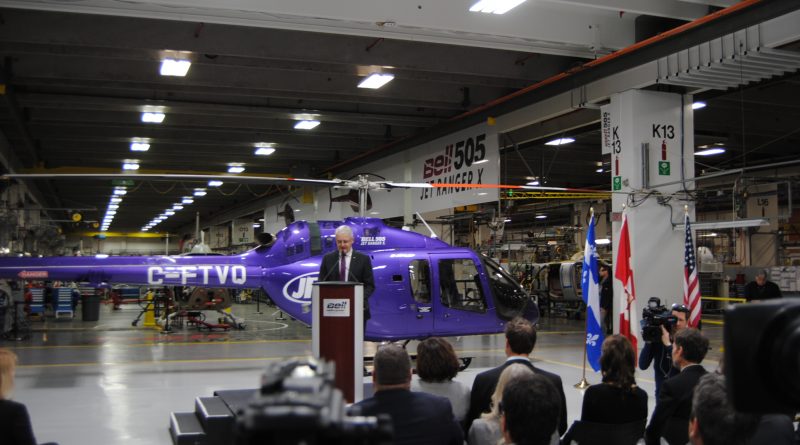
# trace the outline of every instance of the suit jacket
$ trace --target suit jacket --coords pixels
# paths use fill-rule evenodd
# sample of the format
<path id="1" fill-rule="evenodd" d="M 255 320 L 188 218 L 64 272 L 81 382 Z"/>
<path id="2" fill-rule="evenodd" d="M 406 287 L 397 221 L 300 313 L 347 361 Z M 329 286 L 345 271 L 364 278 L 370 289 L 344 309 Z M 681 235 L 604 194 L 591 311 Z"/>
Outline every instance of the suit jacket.
<path id="1" fill-rule="evenodd" d="M 683 369 L 679 374 L 664 381 L 662 385 L 655 409 L 652 415 L 650 423 L 647 427 L 645 436 L 647 445 L 658 445 L 662 436 L 671 444 L 684 444 L 688 442 L 688 424 L 691 414 L 693 390 L 699 380 L 707 372 L 701 365 L 693 365 Z"/>
<path id="2" fill-rule="evenodd" d="M 397 445 L 408 444 L 424 444 L 439 445 L 444 444 L 463 445 L 463 431 L 453 416 L 450 402 L 445 398 L 421 392 L 414 392 L 404 389 L 390 389 L 376 392 L 373 397 L 354 404 L 350 409 L 350 415 L 374 416 L 380 414 L 388 414 L 392 420 L 394 435 L 393 443 Z"/>
<path id="3" fill-rule="evenodd" d="M 352 250 L 352 254 L 347 281 L 364 283 L 364 322 L 370 318 L 369 299 L 375 288 L 371 261 L 368 255 Z M 322 260 L 320 267 L 319 276 L 319 281 L 337 281 L 340 279 L 338 270 L 340 252 L 336 250 L 325 255 Z"/>
<path id="4" fill-rule="evenodd" d="M 548 378 L 558 391 L 560 395 L 561 403 L 561 410 L 558 429 L 559 435 L 563 435 L 567 429 L 567 415 L 566 400 L 561 379 L 558 375 L 536 368 L 529 360 L 523 359 L 518 360 L 508 360 L 498 367 L 488 370 L 477 375 L 473 383 L 470 400 L 470 410 L 468 414 L 467 431 L 472 422 L 484 411 L 488 411 L 491 403 L 491 396 L 494 391 L 500 376 L 504 369 L 514 363 L 519 363 L 528 366 L 536 373 Z"/>
<path id="5" fill-rule="evenodd" d="M 3 444 L 12 445 L 36 445 L 29 416 L 25 405 L 11 400 L 0 399 L 0 435 Z"/>

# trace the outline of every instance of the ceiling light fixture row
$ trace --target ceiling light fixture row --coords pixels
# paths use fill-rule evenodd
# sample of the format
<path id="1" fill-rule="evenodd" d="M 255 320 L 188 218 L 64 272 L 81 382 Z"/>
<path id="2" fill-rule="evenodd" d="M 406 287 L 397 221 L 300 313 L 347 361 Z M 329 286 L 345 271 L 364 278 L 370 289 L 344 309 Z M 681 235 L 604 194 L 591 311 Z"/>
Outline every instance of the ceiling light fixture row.
<path id="1" fill-rule="evenodd" d="M 107 232 L 111 224 L 123 199 L 122 197 L 127 193 L 127 188 L 124 186 L 117 186 L 113 189 L 105 215 L 101 223 L 100 230 L 102 232 Z"/>
<path id="2" fill-rule="evenodd" d="M 185 206 L 194 203 L 194 197 L 201 197 L 206 195 L 207 193 L 205 188 L 195 188 L 193 192 L 193 196 L 183 196 L 180 201 L 175 203 L 169 208 L 157 216 L 147 224 L 141 228 L 141 232 L 147 232 L 170 217 L 175 215 L 179 211 L 185 209 Z"/>

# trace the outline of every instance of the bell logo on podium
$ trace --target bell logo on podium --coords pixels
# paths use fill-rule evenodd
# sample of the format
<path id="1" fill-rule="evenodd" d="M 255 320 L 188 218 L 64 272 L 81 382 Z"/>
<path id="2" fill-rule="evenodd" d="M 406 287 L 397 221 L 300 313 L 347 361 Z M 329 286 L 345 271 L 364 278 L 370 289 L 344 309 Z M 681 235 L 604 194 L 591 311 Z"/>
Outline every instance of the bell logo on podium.
<path id="1" fill-rule="evenodd" d="M 323 317 L 350 317 L 350 299 L 325 299 L 323 302 Z"/>
<path id="2" fill-rule="evenodd" d="M 363 344 L 365 323 L 364 322 L 364 287 L 362 283 L 337 281 L 313 282 L 312 289 L 312 350 L 315 358 L 320 358 L 335 364 L 335 386 L 342 391 L 346 400 L 352 404 L 363 399 Z"/>

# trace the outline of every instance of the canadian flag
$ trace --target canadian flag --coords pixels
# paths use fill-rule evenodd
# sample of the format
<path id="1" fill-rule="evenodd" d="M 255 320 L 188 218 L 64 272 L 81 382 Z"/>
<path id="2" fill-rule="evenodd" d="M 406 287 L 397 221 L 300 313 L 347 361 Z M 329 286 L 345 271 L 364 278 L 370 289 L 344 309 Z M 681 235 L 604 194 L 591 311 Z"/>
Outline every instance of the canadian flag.
<path id="1" fill-rule="evenodd" d="M 627 217 L 627 213 L 623 213 L 622 225 L 620 230 L 620 234 L 615 266 L 614 277 L 621 282 L 623 289 L 620 302 L 621 312 L 619 318 L 619 330 L 620 334 L 628 338 L 633 345 L 634 351 L 638 351 L 637 346 L 637 337 L 635 328 L 638 324 L 638 311 L 636 305 L 634 278 L 633 270 L 631 266 L 631 255 L 630 240 Z"/>

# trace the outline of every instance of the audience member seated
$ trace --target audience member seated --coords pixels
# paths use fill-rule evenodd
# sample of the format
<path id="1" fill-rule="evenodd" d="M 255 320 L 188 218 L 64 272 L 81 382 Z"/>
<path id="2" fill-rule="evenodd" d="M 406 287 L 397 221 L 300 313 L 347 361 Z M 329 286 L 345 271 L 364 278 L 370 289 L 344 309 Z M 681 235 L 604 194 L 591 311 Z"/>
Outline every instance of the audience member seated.
<path id="1" fill-rule="evenodd" d="M 577 444 L 599 443 L 634 444 L 643 437 L 647 418 L 647 393 L 636 385 L 634 374 L 636 363 L 635 353 L 629 340 L 622 335 L 614 335 L 606 338 L 603 343 L 600 361 L 602 376 L 602 383 L 589 387 L 584 395 L 580 422 L 576 421 L 564 437 L 563 443 L 568 444 L 574 440 Z M 612 441 L 608 435 L 614 435 Z"/>
<path id="2" fill-rule="evenodd" d="M 736 412 L 728 398 L 724 376 L 717 374 L 707 374 L 700 378 L 694 390 L 689 428 L 689 437 L 692 445 L 743 445 L 747 443 L 747 439 L 752 436 L 758 422 L 758 416 Z"/>
<path id="3" fill-rule="evenodd" d="M 437 336 L 423 340 L 417 347 L 417 355 L 416 368 L 418 379 L 412 379 L 411 391 L 419 391 L 446 397 L 451 403 L 455 419 L 460 423 L 464 422 L 469 406 L 470 388 L 464 384 L 453 379 L 458 373 L 460 363 L 452 345 L 446 340 Z"/>
<path id="4" fill-rule="evenodd" d="M 673 365 L 680 369 L 679 374 L 664 381 L 653 413 L 645 435 L 647 445 L 659 445 L 662 436 L 672 445 L 678 444 L 683 445 L 688 442 L 688 425 L 692 407 L 692 396 L 694 388 L 701 377 L 708 372 L 700 364 L 704 358 L 709 348 L 709 342 L 700 331 L 694 328 L 688 328 L 678 332 L 675 336 L 672 352 Z"/>
<path id="5" fill-rule="evenodd" d="M 501 401 L 503 391 L 508 382 L 517 378 L 523 375 L 530 375 L 534 373 L 530 368 L 522 364 L 512 364 L 503 370 L 500 376 L 494 392 L 491 397 L 491 408 L 490 412 L 482 414 L 480 418 L 476 419 L 472 424 L 469 430 L 467 443 L 470 445 L 496 445 L 502 437 L 500 423 L 499 402 Z"/>
<path id="6" fill-rule="evenodd" d="M 0 439 L 0 443 L 7 445 L 36 445 L 31 423 L 26 407 L 20 403 L 10 400 L 10 396 L 13 391 L 15 370 L 17 361 L 16 355 L 11 351 L 5 348 L 0 348 Z"/>
<path id="7" fill-rule="evenodd" d="M 467 426 L 482 413 L 490 410 L 491 396 L 494 391 L 500 375 L 505 368 L 511 364 L 518 363 L 525 365 L 536 373 L 549 379 L 559 395 L 559 409 L 558 430 L 560 435 L 567 431 L 567 422 L 566 400 L 561 379 L 558 375 L 536 368 L 532 363 L 529 357 L 533 350 L 536 342 L 536 331 L 533 325 L 527 320 L 520 317 L 516 317 L 507 323 L 505 329 L 506 341 L 505 345 L 506 361 L 502 365 L 479 374 L 475 378 L 472 386 Z"/>
<path id="8" fill-rule="evenodd" d="M 559 393 L 549 379 L 539 374 L 522 375 L 508 382 L 503 391 L 499 409 L 501 416 L 501 427 L 505 443 L 517 445 L 546 445 L 551 444 L 555 435 L 560 421 L 561 401 Z"/>
<path id="9" fill-rule="evenodd" d="M 397 345 L 387 344 L 378 349 L 374 358 L 373 380 L 374 396 L 352 405 L 349 415 L 374 416 L 380 414 L 387 414 L 391 417 L 394 431 L 394 444 L 428 444 L 435 445 L 444 444 L 461 445 L 463 441 L 463 433 L 461 427 L 454 419 L 450 402 L 446 398 L 421 392 L 411 392 L 411 366 L 410 359 L 405 349 Z"/>

